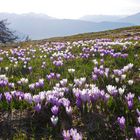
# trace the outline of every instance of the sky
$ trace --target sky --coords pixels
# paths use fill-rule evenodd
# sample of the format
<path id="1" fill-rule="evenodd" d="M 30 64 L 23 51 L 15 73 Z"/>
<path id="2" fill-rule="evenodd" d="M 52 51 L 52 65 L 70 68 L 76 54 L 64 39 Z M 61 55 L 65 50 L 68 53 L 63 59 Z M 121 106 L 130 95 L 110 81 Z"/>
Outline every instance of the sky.
<path id="1" fill-rule="evenodd" d="M 129 15 L 134 14 L 138 12 L 140 12 L 140 0 L 0 0 L 0 12 L 17 13 L 19 14 L 24 13 L 34 12 L 35 13 L 43 13 L 53 17 L 59 18 L 63 18 L 76 19 L 85 15 Z"/>

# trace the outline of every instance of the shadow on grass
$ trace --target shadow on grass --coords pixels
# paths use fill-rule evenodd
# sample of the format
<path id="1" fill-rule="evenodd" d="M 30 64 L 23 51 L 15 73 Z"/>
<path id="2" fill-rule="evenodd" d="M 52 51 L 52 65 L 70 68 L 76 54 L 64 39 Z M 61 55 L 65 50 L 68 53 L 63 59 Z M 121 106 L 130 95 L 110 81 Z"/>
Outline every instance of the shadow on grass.
<path id="1" fill-rule="evenodd" d="M 32 112 L 25 111 L 21 113 L 22 112 L 17 111 L 13 112 L 15 113 L 9 114 L 9 112 L 1 112 L 0 115 L 0 139 L 5 140 L 9 140 L 18 139 L 22 140 L 26 139 L 28 140 L 32 139 L 36 140 L 45 139 L 62 139 L 62 138 L 59 134 L 54 132 L 54 130 L 53 126 L 51 127 L 50 128 L 51 124 L 50 122 L 47 118 L 47 114 L 40 117 L 39 114 L 35 114 L 33 118 L 33 114 L 30 113 Z"/>

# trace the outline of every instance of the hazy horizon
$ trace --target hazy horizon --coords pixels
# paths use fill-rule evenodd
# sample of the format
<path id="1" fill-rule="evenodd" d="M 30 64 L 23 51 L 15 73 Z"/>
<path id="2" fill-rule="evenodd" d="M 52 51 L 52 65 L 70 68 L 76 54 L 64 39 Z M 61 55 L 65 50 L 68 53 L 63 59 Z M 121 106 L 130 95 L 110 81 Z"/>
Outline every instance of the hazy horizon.
<path id="1" fill-rule="evenodd" d="M 21 15 L 28 15 L 32 14 L 30 15 L 36 14 L 34 15 L 38 15 L 42 16 L 40 15 L 44 16 L 48 16 L 52 18 L 61 19 L 75 19 L 76 20 L 86 16 L 119 16 L 117 17 L 121 16 L 119 17 L 125 17 L 133 15 L 139 13 L 137 12 L 133 14 L 129 14 L 125 15 L 127 14 L 123 15 L 121 15 L 117 14 L 119 15 L 115 14 L 117 15 L 113 14 L 108 15 L 110 14 L 91 14 L 83 15 L 77 18 L 67 18 L 63 17 L 65 18 L 61 17 L 63 18 L 59 17 L 55 17 L 47 14 L 48 13 L 43 13 L 29 12 L 21 13 L 7 12 L 0 12 L 0 14 L 15 14 L 20 16 Z"/>
<path id="2" fill-rule="evenodd" d="M 140 0 L 119 0 L 115 1 L 109 0 L 65 0 L 26 0 L 22 1 L 16 0 L 10 1 L 12 0 L 1 0 L 0 5 L 0 13 L 6 13 L 25 14 L 29 13 L 44 14 L 53 17 L 61 19 L 77 19 L 83 16 L 88 15 L 130 15 L 140 12 Z"/>

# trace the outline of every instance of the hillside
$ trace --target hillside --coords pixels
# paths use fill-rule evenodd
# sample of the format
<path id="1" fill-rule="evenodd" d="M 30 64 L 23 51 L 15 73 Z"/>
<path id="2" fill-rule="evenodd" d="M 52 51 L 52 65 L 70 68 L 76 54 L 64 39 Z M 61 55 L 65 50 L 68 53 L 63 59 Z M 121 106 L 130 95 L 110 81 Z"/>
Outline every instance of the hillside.
<path id="1" fill-rule="evenodd" d="M 136 35 L 140 35 L 140 26 L 133 26 L 131 27 L 121 28 L 113 30 L 110 30 L 98 32 L 94 32 L 79 34 L 70 36 L 62 37 L 56 37 L 43 40 L 45 41 L 69 41 L 82 40 L 86 40 L 98 38 L 118 38 L 122 37 L 121 38 L 134 36 Z"/>
<path id="2" fill-rule="evenodd" d="M 134 27 L 130 27 L 94 33 L 88 33 L 66 37 L 45 39 L 46 40 L 36 40 L 28 42 L 22 42 L 14 45 L 10 44 L 7 48 L 1 46 L 0 51 L 0 139 L 4 140 L 8 139 L 15 140 L 80 140 L 120 140 L 129 139 L 140 140 L 140 74 L 140 26 L 136 26 Z"/>
<path id="3" fill-rule="evenodd" d="M 42 44 L 46 42 L 47 41 L 56 41 L 54 42 L 59 41 L 61 42 L 70 41 L 87 40 L 99 38 L 109 38 L 113 39 L 118 38 L 133 37 L 138 35 L 139 37 L 140 33 L 140 26 L 131 26 L 133 27 L 119 28 L 114 30 L 110 30 L 98 32 L 94 32 L 79 34 L 68 36 L 60 37 L 56 37 L 45 39 L 38 40 L 34 40 L 26 42 L 22 42 L 10 44 L 5 44 L 7 45 L 1 44 L 0 46 L 8 46 L 8 48 L 11 46 L 15 47 L 15 46 L 19 45 L 24 46 L 24 47 L 29 45 L 31 44 L 33 45 L 38 44 Z"/>

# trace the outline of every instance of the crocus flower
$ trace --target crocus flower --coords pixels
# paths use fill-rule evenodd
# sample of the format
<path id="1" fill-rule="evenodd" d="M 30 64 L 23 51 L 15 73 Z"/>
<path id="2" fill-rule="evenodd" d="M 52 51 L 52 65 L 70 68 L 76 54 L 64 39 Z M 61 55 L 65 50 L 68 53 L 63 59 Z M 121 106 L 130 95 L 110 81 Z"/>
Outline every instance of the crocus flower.
<path id="1" fill-rule="evenodd" d="M 129 80 L 128 83 L 130 85 L 131 85 L 135 82 L 133 80 Z"/>
<path id="2" fill-rule="evenodd" d="M 72 107 L 71 106 L 67 106 L 66 109 L 66 113 L 69 115 L 73 114 L 72 113 Z"/>
<path id="3" fill-rule="evenodd" d="M 67 130 L 63 130 L 62 134 L 64 139 L 65 140 L 70 140 L 70 138 L 71 136 L 69 131 Z"/>
<path id="4" fill-rule="evenodd" d="M 3 60 L 2 56 L 1 58 L 0 56 L 0 62 L 4 61 Z"/>
<path id="5" fill-rule="evenodd" d="M 93 80 L 97 80 L 98 78 L 96 74 L 93 74 L 92 77 Z"/>
<path id="6" fill-rule="evenodd" d="M 41 109 L 41 106 L 39 102 L 34 108 L 38 113 Z"/>
<path id="7" fill-rule="evenodd" d="M 125 89 L 123 88 L 119 88 L 118 90 L 120 95 L 122 95 L 124 93 Z"/>
<path id="8" fill-rule="evenodd" d="M 28 68 L 30 72 L 32 71 L 32 67 L 31 66 L 29 67 Z"/>
<path id="9" fill-rule="evenodd" d="M 51 110 L 54 115 L 57 115 L 59 110 L 59 107 L 55 105 L 55 106 L 52 107 Z"/>
<path id="10" fill-rule="evenodd" d="M 74 134 L 73 133 L 72 138 L 74 140 L 82 140 L 82 135 L 78 133 Z"/>
<path id="11" fill-rule="evenodd" d="M 32 103 L 32 97 L 30 93 L 25 93 L 24 96 L 24 100 L 28 102 L 28 103 Z"/>
<path id="12" fill-rule="evenodd" d="M 56 125 L 58 121 L 58 117 L 53 115 L 51 118 L 51 121 L 54 126 Z"/>
<path id="13" fill-rule="evenodd" d="M 2 98 L 2 93 L 0 93 L 0 101 Z"/>
<path id="14" fill-rule="evenodd" d="M 14 88 L 15 86 L 15 84 L 14 83 L 10 83 L 7 85 L 11 88 Z"/>
<path id="15" fill-rule="evenodd" d="M 61 75 L 57 73 L 56 76 L 57 79 L 59 79 Z"/>
<path id="16" fill-rule="evenodd" d="M 62 134 L 64 139 L 65 140 L 72 140 L 70 139 L 75 140 L 82 140 L 82 135 L 76 131 L 78 130 L 76 129 L 71 128 L 70 130 L 63 130 Z"/>
<path id="17" fill-rule="evenodd" d="M 28 83 L 28 79 L 26 78 L 22 78 L 21 81 L 23 84 L 27 84 Z"/>
<path id="18" fill-rule="evenodd" d="M 119 81 L 119 78 L 115 78 L 116 83 L 120 82 Z"/>
<path id="19" fill-rule="evenodd" d="M 121 129 L 124 129 L 125 125 L 125 119 L 122 115 L 122 117 L 118 117 L 117 120 L 119 125 Z"/>
<path id="20" fill-rule="evenodd" d="M 62 79 L 60 82 L 61 85 L 64 86 L 67 84 L 67 79 Z"/>
<path id="21" fill-rule="evenodd" d="M 30 84 L 29 87 L 32 91 L 33 90 L 35 89 L 35 84 Z"/>
<path id="22" fill-rule="evenodd" d="M 128 108 L 131 109 L 132 109 L 133 105 L 133 99 L 135 95 L 130 92 L 130 93 L 127 94 L 127 96 L 125 96 L 126 102 L 127 100 Z"/>
<path id="23" fill-rule="evenodd" d="M 10 102 L 12 99 L 12 97 L 10 93 L 9 92 L 5 92 L 4 94 L 7 102 Z"/>
<path id="24" fill-rule="evenodd" d="M 126 100 L 128 101 L 129 100 L 133 100 L 133 99 L 135 95 L 130 92 L 126 95 L 128 96 L 125 96 Z"/>
<path id="25" fill-rule="evenodd" d="M 124 80 L 125 80 L 126 76 L 124 73 L 122 76 L 121 74 L 121 79 Z"/>
<path id="26" fill-rule="evenodd" d="M 33 96 L 33 100 L 35 103 L 39 103 L 41 100 L 39 95 L 35 95 Z"/>
<path id="27" fill-rule="evenodd" d="M 70 133 L 73 140 L 82 140 L 82 135 L 77 132 L 77 129 L 72 129 L 74 128 L 70 129 Z"/>
<path id="28" fill-rule="evenodd" d="M 82 104 L 82 102 L 80 98 L 78 98 L 77 97 L 76 104 L 79 108 Z"/>
<path id="29" fill-rule="evenodd" d="M 113 96 L 115 96 L 116 95 L 118 91 L 116 86 L 115 86 L 110 85 L 106 86 L 108 92 Z"/>
<path id="30" fill-rule="evenodd" d="M 39 79 L 39 83 L 38 81 L 40 87 L 43 87 L 44 85 L 44 79 Z"/>
<path id="31" fill-rule="evenodd" d="M 139 116 L 140 116 L 140 112 L 138 108 L 137 107 L 136 111 L 138 115 Z"/>
<path id="32" fill-rule="evenodd" d="M 140 127 L 135 127 L 135 133 L 137 138 L 140 138 Z"/>
<path id="33" fill-rule="evenodd" d="M 132 100 L 128 100 L 127 102 L 129 110 L 130 109 L 132 109 L 133 105 L 133 101 Z"/>
<path id="34" fill-rule="evenodd" d="M 51 75 L 46 75 L 46 78 L 49 80 L 52 78 Z"/>
<path id="35" fill-rule="evenodd" d="M 138 122 L 140 125 L 140 115 L 138 118 Z"/>
<path id="36" fill-rule="evenodd" d="M 73 73 L 75 72 L 75 69 L 68 69 L 68 72 L 72 74 Z"/>

